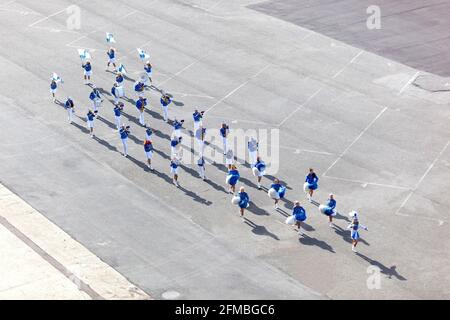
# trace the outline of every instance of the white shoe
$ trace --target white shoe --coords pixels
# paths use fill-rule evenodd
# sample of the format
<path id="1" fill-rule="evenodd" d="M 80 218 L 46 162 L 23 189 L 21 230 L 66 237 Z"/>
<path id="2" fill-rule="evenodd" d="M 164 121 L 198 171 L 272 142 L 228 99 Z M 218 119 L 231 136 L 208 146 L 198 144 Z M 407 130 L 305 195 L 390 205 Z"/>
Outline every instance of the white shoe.
<path id="1" fill-rule="evenodd" d="M 258 189 L 261 189 L 261 185 L 259 183 L 258 185 Z"/>
<path id="2" fill-rule="evenodd" d="M 329 227 L 333 227 L 333 223 L 329 223 Z"/>
<path id="3" fill-rule="evenodd" d="M 277 209 L 279 208 L 278 204 L 275 204 L 274 208 L 275 206 L 275 209 Z"/>
<path id="4" fill-rule="evenodd" d="M 357 253 L 357 252 L 356 248 L 352 246 L 352 251 L 356 253 Z"/>

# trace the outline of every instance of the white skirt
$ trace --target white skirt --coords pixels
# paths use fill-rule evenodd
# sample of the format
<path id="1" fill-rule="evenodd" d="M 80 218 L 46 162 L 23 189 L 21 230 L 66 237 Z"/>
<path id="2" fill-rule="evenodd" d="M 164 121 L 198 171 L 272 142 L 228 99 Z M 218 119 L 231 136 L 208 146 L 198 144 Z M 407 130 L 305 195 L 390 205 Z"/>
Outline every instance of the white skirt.
<path id="1" fill-rule="evenodd" d="M 118 86 L 116 89 L 116 90 L 118 97 L 124 97 L 124 91 L 123 86 Z"/>
<path id="2" fill-rule="evenodd" d="M 86 71 L 85 69 L 84 74 L 86 76 L 91 76 L 92 74 L 92 70 L 90 71 Z"/>
<path id="3" fill-rule="evenodd" d="M 54 94 L 57 92 L 57 89 L 50 89 L 50 92 Z"/>
<path id="4" fill-rule="evenodd" d="M 94 126 L 94 122 L 89 120 L 87 120 L 88 129 L 89 128 L 93 128 Z"/>
<path id="5" fill-rule="evenodd" d="M 178 175 L 178 167 L 176 168 L 171 167 L 171 173 L 175 175 Z"/>
<path id="6" fill-rule="evenodd" d="M 116 58 L 114 57 L 115 58 L 110 58 L 108 59 L 108 63 L 115 63 L 116 62 Z"/>
<path id="7" fill-rule="evenodd" d="M 226 158 L 226 165 L 230 165 L 234 164 L 234 158 Z"/>
<path id="8" fill-rule="evenodd" d="M 151 159 L 152 157 L 153 151 L 148 151 L 150 152 L 145 152 L 148 159 Z"/>

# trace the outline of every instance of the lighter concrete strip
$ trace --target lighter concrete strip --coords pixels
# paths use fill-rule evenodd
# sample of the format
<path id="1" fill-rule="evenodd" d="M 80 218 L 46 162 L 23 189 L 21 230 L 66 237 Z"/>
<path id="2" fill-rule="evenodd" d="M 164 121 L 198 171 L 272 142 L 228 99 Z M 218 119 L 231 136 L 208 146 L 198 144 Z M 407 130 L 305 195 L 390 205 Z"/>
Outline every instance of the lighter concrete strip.
<path id="1" fill-rule="evenodd" d="M 0 183 L 0 239 L 4 240 L 0 249 L 0 270 L 3 270 L 2 275 L 9 275 L 0 277 L 0 298 L 7 299 L 151 299 L 148 295 L 128 281 L 120 274 L 76 241 L 41 214 Z"/>

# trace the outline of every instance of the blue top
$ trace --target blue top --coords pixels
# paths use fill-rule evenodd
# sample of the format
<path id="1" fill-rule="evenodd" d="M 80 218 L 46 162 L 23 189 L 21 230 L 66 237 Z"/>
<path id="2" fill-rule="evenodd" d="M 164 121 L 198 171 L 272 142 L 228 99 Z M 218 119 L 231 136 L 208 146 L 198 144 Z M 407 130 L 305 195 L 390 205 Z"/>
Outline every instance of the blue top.
<path id="1" fill-rule="evenodd" d="M 203 167 L 205 164 L 204 158 L 202 156 L 197 162 L 198 166 Z"/>
<path id="2" fill-rule="evenodd" d="M 89 98 L 92 100 L 96 100 L 94 99 L 100 98 L 100 94 L 98 90 L 96 89 L 92 89 L 94 90 L 90 93 Z"/>
<path id="3" fill-rule="evenodd" d="M 228 179 L 230 185 L 235 185 L 238 181 L 240 177 L 238 170 L 232 169 L 233 170 L 229 170 L 228 175 L 230 176 L 229 181 Z"/>
<path id="4" fill-rule="evenodd" d="M 122 83 L 124 80 L 123 76 L 122 75 L 118 75 L 116 78 L 116 82 L 118 83 Z"/>
<path id="5" fill-rule="evenodd" d="M 116 88 L 114 85 L 111 89 L 111 92 L 113 96 L 116 96 Z"/>
<path id="6" fill-rule="evenodd" d="M 315 173 L 309 173 L 306 177 L 305 182 L 308 182 L 310 184 L 317 184 L 317 183 L 319 179 Z"/>
<path id="7" fill-rule="evenodd" d="M 57 86 L 56 82 L 52 81 L 51 84 L 50 88 L 52 89 L 56 89 L 57 87 Z"/>
<path id="8" fill-rule="evenodd" d="M 306 212 L 304 208 L 300 206 L 297 206 L 293 208 L 293 215 L 294 215 L 296 220 L 301 221 L 307 220 L 306 219 Z"/>
<path id="9" fill-rule="evenodd" d="M 148 152 L 153 151 L 153 147 L 152 143 L 144 143 L 144 148 L 145 152 Z"/>
<path id="10" fill-rule="evenodd" d="M 148 73 L 150 73 L 152 71 L 152 67 L 148 67 L 147 64 L 145 67 L 144 65 L 144 70 Z"/>
<path id="11" fill-rule="evenodd" d="M 193 118 L 195 122 L 197 122 L 201 120 L 202 118 L 202 116 L 200 112 L 197 111 L 193 113 Z"/>
<path id="12" fill-rule="evenodd" d="M 140 110 L 142 110 L 147 104 L 147 103 L 146 99 L 138 99 L 136 102 L 136 108 Z"/>
<path id="13" fill-rule="evenodd" d="M 168 98 L 165 102 L 165 100 L 161 98 L 160 101 L 161 105 L 164 106 L 168 106 L 171 102 L 172 101 L 169 96 Z"/>
<path id="14" fill-rule="evenodd" d="M 245 192 L 239 192 L 239 194 L 238 194 L 240 198 L 239 207 L 242 208 L 246 208 L 248 204 L 250 199 L 249 198 L 248 194 Z"/>
<path id="15" fill-rule="evenodd" d="M 275 183 L 271 185 L 271 189 L 272 188 L 277 191 L 278 195 L 279 193 L 280 198 L 283 198 L 285 194 L 286 190 L 286 187 L 278 183 Z"/>
<path id="16" fill-rule="evenodd" d="M 327 206 L 331 208 L 331 209 L 335 209 L 336 205 L 336 201 L 333 199 L 329 199 L 327 203 Z"/>
<path id="17" fill-rule="evenodd" d="M 115 106 L 113 110 L 116 117 L 117 115 L 117 117 L 121 116 L 121 108 L 119 106 Z"/>
<path id="18" fill-rule="evenodd" d="M 174 147 L 178 145 L 179 143 L 179 142 L 178 138 L 171 140 L 171 146 Z"/>
<path id="19" fill-rule="evenodd" d="M 140 92 L 144 90 L 144 84 L 142 82 L 138 82 L 135 86 L 135 88 L 134 86 L 135 91 Z"/>
<path id="20" fill-rule="evenodd" d="M 95 117 L 94 113 L 90 112 L 88 114 L 87 112 L 87 117 L 89 121 L 93 121 Z"/>
<path id="21" fill-rule="evenodd" d="M 151 136 L 153 132 L 151 129 L 152 128 L 147 128 L 146 131 L 145 131 L 148 136 Z"/>
<path id="22" fill-rule="evenodd" d="M 282 185 L 278 183 L 275 183 L 271 185 L 271 188 L 276 189 L 274 190 L 278 192 L 282 186 Z"/>
<path id="23" fill-rule="evenodd" d="M 222 137 L 226 137 L 226 136 L 228 129 L 229 128 L 225 128 L 221 127 L 220 129 L 220 133 Z"/>
<path id="24" fill-rule="evenodd" d="M 120 138 L 123 139 L 127 139 L 129 134 L 129 133 L 126 129 L 122 128 L 121 128 L 119 132 L 120 134 Z"/>
<path id="25" fill-rule="evenodd" d="M 265 170 L 266 166 L 264 162 L 260 160 L 258 160 L 255 165 L 255 166 L 258 170 L 259 171 L 261 172 Z"/>
<path id="26" fill-rule="evenodd" d="M 175 169 L 179 166 L 178 165 L 176 162 L 172 161 L 171 160 L 170 167 L 171 167 Z"/>
<path id="27" fill-rule="evenodd" d="M 113 59 L 115 56 L 115 51 L 111 50 L 107 52 L 108 57 L 111 59 Z"/>
<path id="28" fill-rule="evenodd" d="M 70 108 L 74 107 L 74 104 L 72 100 L 71 99 L 67 99 L 65 103 L 65 108 Z"/>
<path id="29" fill-rule="evenodd" d="M 182 127 L 182 123 L 177 120 L 176 119 L 173 123 L 173 126 L 175 130 L 181 129 Z"/>
<path id="30" fill-rule="evenodd" d="M 91 64 L 87 64 L 83 65 L 83 68 L 86 69 L 84 70 L 88 72 L 91 71 L 92 67 L 91 68 Z"/>

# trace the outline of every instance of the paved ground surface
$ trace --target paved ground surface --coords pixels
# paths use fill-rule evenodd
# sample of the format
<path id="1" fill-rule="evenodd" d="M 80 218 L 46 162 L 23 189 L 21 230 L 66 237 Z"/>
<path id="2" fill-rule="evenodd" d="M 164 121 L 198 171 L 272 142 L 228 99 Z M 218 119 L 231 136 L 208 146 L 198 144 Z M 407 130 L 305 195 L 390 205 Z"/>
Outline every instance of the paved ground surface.
<path id="1" fill-rule="evenodd" d="M 153 297 L 161 299 L 166 291 L 178 292 L 180 298 L 434 298 L 449 298 L 449 198 L 445 191 L 450 177 L 449 119 L 448 92 L 429 92 L 411 84 L 419 70 L 248 8 L 258 1 L 115 1 L 114 11 L 105 1 L 81 2 L 81 30 L 67 30 L 65 9 L 71 1 L 3 1 L 0 5 L 2 50 L 0 54 L 0 66 L 9 77 L 2 85 L 0 123 L 3 130 L 0 178 L 3 183 L 100 258 Z M 97 139 L 89 138 L 84 121 L 78 117 L 73 125 L 67 124 L 64 108 L 51 102 L 49 94 L 49 77 L 54 70 L 66 80 L 59 92 L 60 98 L 70 95 L 76 99 L 78 116 L 85 117 L 89 88 L 83 85 L 77 47 L 93 48 L 94 82 L 107 92 L 113 84 L 113 75 L 105 71 L 105 32 L 114 32 L 117 42 L 118 55 L 129 70 L 129 78 L 135 78 L 142 69 L 134 48 L 141 47 L 150 52 L 155 69 L 154 80 L 157 87 L 172 93 L 176 102 L 169 112 L 187 120 L 186 127 L 192 128 L 191 115 L 197 105 L 209 110 L 205 122 L 207 127 L 217 127 L 222 120 L 230 121 L 232 129 L 271 128 L 280 130 L 280 177 L 290 187 L 281 211 L 275 211 L 265 192 L 256 190 L 250 171 L 242 166 L 243 182 L 253 201 L 245 223 L 241 221 L 224 188 L 225 173 L 220 165 L 207 167 L 209 183 L 199 181 L 194 166 L 186 166 L 181 172 L 181 189 L 176 189 L 170 182 L 167 157 L 170 128 L 160 120 L 159 92 L 148 89 L 147 95 L 153 108 L 145 117 L 159 133 L 154 142 L 159 151 L 153 159 L 157 174 L 146 171 L 141 143 L 145 132 L 136 125 L 136 109 L 128 102 L 125 109 L 133 131 L 129 159 L 120 156 L 120 140 L 112 128 L 112 104 L 106 101 L 100 112 L 104 119 L 96 122 Z M 309 214 L 306 236 L 300 237 L 283 222 L 296 198 L 303 200 L 302 181 L 309 166 L 315 167 L 321 179 L 316 199 L 323 202 L 330 191 L 336 194 L 339 212 L 360 209 L 362 222 L 369 227 L 356 255 L 351 252 L 346 217 L 342 215 L 331 229 L 313 205 L 304 203 Z M 372 264 L 381 270 L 381 289 L 367 289 L 368 268 Z M 127 82 L 126 90 L 130 92 L 132 82 Z M 412 39 L 416 32 L 403 35 Z"/>
<path id="2" fill-rule="evenodd" d="M 400 62 L 418 69 L 448 77 L 450 73 L 450 58 L 448 54 L 450 48 L 449 39 L 450 35 L 448 19 L 450 12 L 450 2 L 441 0 L 411 0 L 403 1 L 375 0 L 273 0 L 255 4 L 252 8 L 315 31 L 346 43 Z M 374 5 L 379 6 L 381 15 L 381 28 L 369 30 L 367 26 L 367 20 L 373 11 L 367 14 L 367 9 Z"/>

